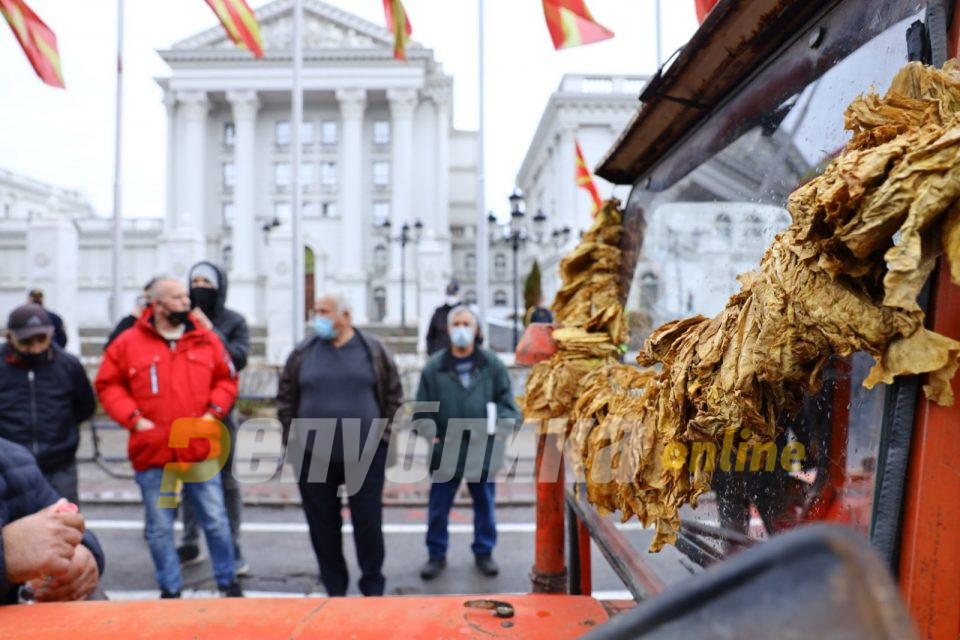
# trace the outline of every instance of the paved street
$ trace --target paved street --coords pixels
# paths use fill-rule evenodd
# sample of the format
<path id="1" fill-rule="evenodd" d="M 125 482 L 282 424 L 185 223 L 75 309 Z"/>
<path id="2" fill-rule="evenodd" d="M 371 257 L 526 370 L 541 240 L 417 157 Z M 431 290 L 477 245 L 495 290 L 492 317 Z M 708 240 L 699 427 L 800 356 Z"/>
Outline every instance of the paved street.
<path id="1" fill-rule="evenodd" d="M 419 567 L 426 558 L 424 545 L 425 509 L 410 507 L 392 507 L 385 510 L 386 562 L 387 592 L 391 595 L 476 593 L 515 593 L 530 592 L 529 574 L 534 554 L 534 513 L 532 507 L 506 507 L 499 510 L 499 540 L 495 554 L 502 572 L 497 578 L 484 578 L 474 569 L 469 546 L 472 539 L 471 514 L 469 508 L 457 508 L 451 515 L 451 544 L 447 571 L 433 582 L 423 582 L 418 575 Z M 323 587 L 317 584 L 317 568 L 300 507 L 289 506 L 279 508 L 253 507 L 246 509 L 242 544 L 251 566 L 251 575 L 243 581 L 249 595 L 323 595 Z M 107 552 L 108 566 L 103 585 L 111 598 L 156 598 L 157 593 L 147 546 L 142 537 L 142 521 L 139 505 L 93 506 L 83 509 L 90 527 L 97 533 Z M 594 553 L 594 588 L 600 597 L 626 598 L 630 596 L 595 548 Z M 208 592 L 216 588 L 208 561 L 184 569 L 185 589 Z M 677 562 L 677 554 L 671 549 L 666 553 L 652 557 L 656 565 L 675 580 L 686 572 Z M 350 595 L 356 594 L 357 566 L 352 536 L 345 524 L 344 548 L 351 574 Z M 634 526 L 627 526 L 626 534 L 638 549 L 644 549 L 651 534 Z"/>

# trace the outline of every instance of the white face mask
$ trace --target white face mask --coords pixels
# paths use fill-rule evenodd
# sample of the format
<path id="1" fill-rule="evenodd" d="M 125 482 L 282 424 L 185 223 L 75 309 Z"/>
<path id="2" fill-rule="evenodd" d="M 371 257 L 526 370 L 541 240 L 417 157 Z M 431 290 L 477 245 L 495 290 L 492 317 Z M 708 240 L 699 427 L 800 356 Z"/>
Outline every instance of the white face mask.
<path id="1" fill-rule="evenodd" d="M 465 348 L 473 344 L 475 337 L 475 333 L 470 327 L 464 326 L 456 326 L 451 329 L 450 334 L 452 344 L 459 348 Z"/>
<path id="2" fill-rule="evenodd" d="M 448 296 L 446 299 L 446 304 L 449 306 L 456 306 L 460 303 L 459 299 L 455 296 Z"/>

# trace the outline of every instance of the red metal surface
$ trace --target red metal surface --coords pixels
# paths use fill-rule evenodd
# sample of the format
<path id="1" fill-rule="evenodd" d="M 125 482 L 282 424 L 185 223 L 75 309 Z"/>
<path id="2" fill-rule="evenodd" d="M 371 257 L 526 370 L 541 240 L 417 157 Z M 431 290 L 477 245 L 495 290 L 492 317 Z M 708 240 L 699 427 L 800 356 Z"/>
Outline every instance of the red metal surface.
<path id="1" fill-rule="evenodd" d="M 498 619 L 491 610 L 468 608 L 463 605 L 471 596 L 306 599 L 246 599 L 139 601 L 66 603 L 0 607 L 0 634 L 5 640 L 58 638 L 107 640 L 136 638 L 172 640 L 201 638 L 311 639 L 348 638 L 371 639 L 394 638 L 465 639 L 476 638 L 514 638 L 554 640 L 579 637 L 609 619 L 600 602 L 584 596 L 523 595 L 497 597 L 513 606 L 514 617 Z"/>
<path id="2" fill-rule="evenodd" d="M 531 366 L 552 357 L 557 350 L 557 342 L 551 337 L 555 325 L 546 323 L 531 323 L 526 329 L 515 351 L 515 363 L 524 366 Z"/>
<path id="3" fill-rule="evenodd" d="M 580 570 L 580 594 L 588 596 L 592 594 L 592 568 L 591 539 L 589 531 L 583 521 L 577 518 L 578 544 L 578 550 Z"/>
<path id="4" fill-rule="evenodd" d="M 557 436 L 553 434 L 539 435 L 535 471 L 537 482 L 535 559 L 532 576 L 533 580 L 532 590 L 536 593 L 561 593 L 566 591 L 566 573 L 564 552 L 565 538 L 564 469 L 562 455 L 557 446 Z M 541 469 L 550 470 L 545 477 L 541 477 Z"/>
<path id="5" fill-rule="evenodd" d="M 899 577 L 901 590 L 922 637 L 956 639 L 960 636 L 960 500 L 960 385 L 955 376 L 952 385 L 955 401 L 952 407 L 941 407 L 921 398 L 918 405 L 912 442 L 905 501 Z M 960 339 L 960 288 L 950 283 L 947 269 L 940 269 L 931 314 L 933 330 L 955 339 Z"/>
<path id="6" fill-rule="evenodd" d="M 905 498 L 899 569 L 900 588 L 911 615 L 922 637 L 955 639 L 960 637 L 960 553 L 960 474 L 957 466 L 960 459 L 960 386 L 955 376 L 952 386 L 955 399 L 953 407 L 940 407 L 923 399 L 919 400 L 914 428 Z M 932 330 L 960 340 L 960 288 L 952 284 L 942 259 L 936 274 L 932 307 L 927 315 Z M 960 8 L 954 2 L 952 22 L 948 37 L 949 55 L 956 58 L 960 49 Z"/>

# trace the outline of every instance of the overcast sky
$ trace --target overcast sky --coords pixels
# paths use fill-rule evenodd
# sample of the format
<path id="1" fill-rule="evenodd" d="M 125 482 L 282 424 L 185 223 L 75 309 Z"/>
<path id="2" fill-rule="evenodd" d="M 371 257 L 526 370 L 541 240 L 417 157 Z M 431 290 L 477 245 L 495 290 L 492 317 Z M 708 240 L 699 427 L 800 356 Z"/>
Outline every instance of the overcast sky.
<path id="1" fill-rule="evenodd" d="M 37 78 L 7 26 L 0 29 L 0 167 L 86 194 L 97 212 L 108 216 L 112 209 L 116 24 L 116 0 L 30 0 L 29 4 L 57 35 L 67 90 L 50 89 Z M 617 34 L 611 41 L 554 52 L 538 0 L 486 0 L 486 131 L 487 207 L 504 216 L 513 181 L 549 96 L 565 73 L 651 74 L 655 70 L 654 0 L 588 0 L 594 17 Z M 161 216 L 165 206 L 165 110 L 154 78 L 170 74 L 156 51 L 216 24 L 216 18 L 203 0 L 127 0 L 125 26 L 123 209 L 127 216 Z M 415 40 L 430 48 L 454 80 L 454 125 L 464 130 L 477 128 L 477 0 L 405 0 Z M 697 29 L 693 0 L 663 1 L 663 58 L 669 57 Z M 383 21 L 382 0 L 327 0 L 331 3 L 380 25 Z M 600 158 L 586 158 L 593 166 Z M 254 8 L 268 3 L 252 1 Z"/>

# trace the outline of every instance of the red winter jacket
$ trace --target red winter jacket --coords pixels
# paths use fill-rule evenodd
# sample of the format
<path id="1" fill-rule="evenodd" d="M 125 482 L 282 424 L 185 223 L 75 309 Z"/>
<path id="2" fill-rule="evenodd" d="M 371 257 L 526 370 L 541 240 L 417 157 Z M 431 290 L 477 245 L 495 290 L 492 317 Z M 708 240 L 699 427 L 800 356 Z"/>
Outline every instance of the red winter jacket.
<path id="1" fill-rule="evenodd" d="M 100 402 L 110 417 L 129 430 L 128 455 L 136 472 L 163 466 L 170 462 L 196 462 L 220 454 L 217 446 L 212 452 L 209 440 L 191 437 L 189 447 L 174 450 L 168 445 L 172 423 L 179 418 L 197 418 L 208 412 L 220 421 L 233 404 L 237 393 L 237 384 L 235 371 L 221 342 L 215 334 L 188 321 L 186 330 L 172 351 L 167 340 L 160 335 L 152 322 L 152 310 L 148 309 L 142 314 L 134 327 L 120 335 L 105 351 L 95 382 L 95 386 Z M 134 431 L 134 426 L 141 415 L 156 424 L 154 429 Z"/>

